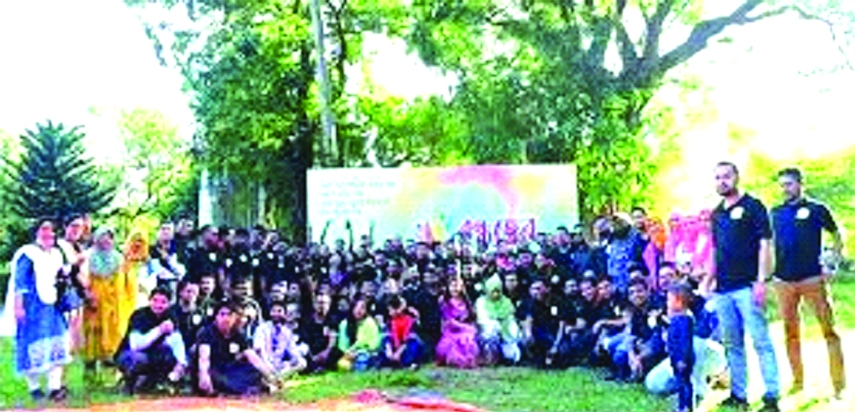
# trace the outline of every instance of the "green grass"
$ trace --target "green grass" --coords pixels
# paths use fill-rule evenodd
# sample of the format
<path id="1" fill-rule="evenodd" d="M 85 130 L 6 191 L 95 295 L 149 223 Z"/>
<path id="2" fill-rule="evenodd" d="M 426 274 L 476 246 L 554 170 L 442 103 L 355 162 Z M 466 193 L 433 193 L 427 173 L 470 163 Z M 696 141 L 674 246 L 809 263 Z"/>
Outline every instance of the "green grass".
<path id="1" fill-rule="evenodd" d="M 628 386 L 605 382 L 597 372 L 585 369 L 572 369 L 565 371 L 547 372 L 521 368 L 504 368 L 463 371 L 428 367 L 416 372 L 402 371 L 390 372 L 384 371 L 359 374 L 332 374 L 297 378 L 289 388 L 277 397 L 291 403 L 311 403 L 325 399 L 346 397 L 366 389 L 378 389 L 394 396 L 404 395 L 414 390 L 439 394 L 455 401 L 469 403 L 491 411 L 610 411 L 657 412 L 671 409 L 671 403 L 646 394 L 641 386 Z M 0 339 L 0 410 L 23 407 L 31 408 L 24 381 L 14 374 L 14 358 L 10 339 Z M 832 289 L 835 313 L 839 331 L 855 329 L 855 278 L 851 274 L 835 279 Z M 76 360 L 67 371 L 69 387 L 73 394 L 69 404 L 74 407 L 85 408 L 91 404 L 106 404 L 128 400 L 105 389 L 86 392 L 83 386 L 83 370 L 81 361 Z M 803 313 L 805 339 L 822 339 L 819 329 L 809 310 Z M 770 317 L 777 321 L 774 294 L 770 293 Z"/>

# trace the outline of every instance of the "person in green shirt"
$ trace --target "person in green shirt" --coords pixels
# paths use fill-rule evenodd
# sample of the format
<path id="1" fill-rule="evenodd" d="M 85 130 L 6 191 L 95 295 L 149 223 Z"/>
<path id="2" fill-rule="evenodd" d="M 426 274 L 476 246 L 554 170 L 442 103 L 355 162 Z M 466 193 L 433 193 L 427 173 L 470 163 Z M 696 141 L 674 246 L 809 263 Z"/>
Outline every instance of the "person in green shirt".
<path id="1" fill-rule="evenodd" d="M 339 363 L 339 369 L 346 370 L 363 371 L 368 369 L 374 364 L 381 347 L 381 333 L 376 321 L 368 314 L 366 298 L 357 295 L 352 304 L 350 315 L 340 323 L 338 337 L 338 348 L 344 354 Z"/>

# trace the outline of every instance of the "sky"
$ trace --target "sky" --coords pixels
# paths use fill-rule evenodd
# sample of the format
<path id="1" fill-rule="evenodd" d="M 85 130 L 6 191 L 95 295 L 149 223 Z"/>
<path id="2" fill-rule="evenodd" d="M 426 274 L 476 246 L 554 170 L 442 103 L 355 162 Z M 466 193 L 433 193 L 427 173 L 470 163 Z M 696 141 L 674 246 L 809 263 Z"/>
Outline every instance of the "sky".
<path id="1" fill-rule="evenodd" d="M 115 120 L 107 114 L 136 107 L 159 109 L 180 126 L 184 135 L 189 136 L 193 129 L 193 120 L 186 95 L 181 92 L 181 78 L 175 71 L 159 66 L 152 47 L 134 13 L 120 0 L 30 0 L 24 1 L 0 0 L 0 129 L 15 136 L 45 119 L 72 124 L 82 124 L 92 140 L 96 159 L 110 159 L 120 147 L 116 137 Z M 782 17 L 725 32 L 735 41 L 727 43 L 714 43 L 681 70 L 699 77 L 712 89 L 711 98 L 717 105 L 719 117 L 712 126 L 687 131 L 686 150 L 688 163 L 706 165 L 713 154 L 725 156 L 727 152 L 722 139 L 730 123 L 757 131 L 756 148 L 781 159 L 794 155 L 816 156 L 833 152 L 852 140 L 851 115 L 851 97 L 855 91 L 855 73 L 806 77 L 802 72 L 824 65 L 837 55 L 827 31 L 820 25 Z M 402 41 L 390 42 L 373 35 L 366 45 L 373 61 L 371 68 L 375 81 L 390 93 L 409 98 L 437 93 L 447 95 L 453 81 L 423 66 L 416 57 L 407 54 Z M 723 0 L 712 3 L 724 12 L 736 0 Z M 699 168 L 691 176 L 700 180 L 708 168 Z M 94 114 L 89 110 L 97 107 L 101 115 Z"/>

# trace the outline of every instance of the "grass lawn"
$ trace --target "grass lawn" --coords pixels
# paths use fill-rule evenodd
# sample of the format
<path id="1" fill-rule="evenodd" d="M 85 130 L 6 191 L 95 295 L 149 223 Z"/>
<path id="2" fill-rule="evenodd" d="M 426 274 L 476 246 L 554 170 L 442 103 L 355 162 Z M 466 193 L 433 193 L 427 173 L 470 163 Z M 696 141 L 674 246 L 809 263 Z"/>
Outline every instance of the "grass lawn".
<path id="1" fill-rule="evenodd" d="M 416 372 L 375 372 L 360 374 L 330 374 L 296 379 L 291 387 L 277 397 L 292 403 L 310 403 L 324 399 L 345 397 L 365 389 L 379 389 L 394 395 L 405 394 L 412 390 L 427 391 L 443 395 L 451 400 L 468 403 L 493 411 L 619 411 L 658 412 L 670 410 L 672 402 L 647 395 L 642 387 L 621 385 L 603 381 L 599 373 L 585 369 L 572 369 L 565 371 L 547 372 L 521 368 L 504 368 L 461 371 L 428 367 Z M 9 339 L 0 339 L 0 410 L 21 407 L 31 407 L 24 382 L 14 374 L 14 360 L 12 344 Z M 85 393 L 82 381 L 83 367 L 78 359 L 67 371 L 69 385 L 73 395 L 69 406 L 84 408 L 89 405 L 121 402 L 124 398 L 105 389 Z M 841 331 L 855 329 L 855 277 L 849 276 L 838 278 L 832 288 L 838 327 Z M 821 339 L 819 328 L 810 316 L 803 316 L 805 340 Z M 773 298 L 770 307 L 770 318 L 778 319 Z M 779 356 L 784 356 L 784 351 L 779 349 Z M 806 365 L 809 377 L 811 365 Z"/>

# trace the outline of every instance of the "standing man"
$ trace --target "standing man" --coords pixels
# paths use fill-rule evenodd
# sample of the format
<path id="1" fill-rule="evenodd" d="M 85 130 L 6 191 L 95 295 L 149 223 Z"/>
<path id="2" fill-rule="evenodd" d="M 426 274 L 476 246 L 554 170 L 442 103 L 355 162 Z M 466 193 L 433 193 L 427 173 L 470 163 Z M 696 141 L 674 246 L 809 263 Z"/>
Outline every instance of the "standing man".
<path id="1" fill-rule="evenodd" d="M 776 266 L 774 272 L 781 316 L 784 322 L 787 351 L 793 377 L 793 392 L 802 391 L 804 378 L 800 346 L 799 306 L 803 297 L 812 308 L 819 322 L 827 344 L 831 376 L 836 398 L 840 396 L 845 387 L 845 370 L 840 338 L 834 329 L 834 321 L 827 291 L 827 277 L 823 275 L 820 260 L 823 228 L 833 235 L 833 252 L 839 259 L 842 249 L 842 239 L 834 220 L 829 211 L 823 204 L 806 198 L 802 191 L 802 173 L 796 168 L 788 168 L 778 172 L 778 179 L 786 201 L 772 210 L 775 238 Z"/>
<path id="2" fill-rule="evenodd" d="M 715 281 L 717 294 L 715 304 L 731 376 L 731 396 L 722 404 L 747 411 L 747 366 L 745 344 L 745 331 L 750 334 L 760 362 L 760 367 L 766 390 L 763 399 L 762 412 L 778 412 L 779 376 L 776 357 L 765 318 L 766 282 L 772 268 L 771 227 L 766 208 L 758 199 L 737 189 L 739 174 L 736 166 L 729 162 L 720 162 L 715 167 L 716 190 L 723 199 L 713 212 L 712 221 L 715 267 L 708 276 Z"/>

